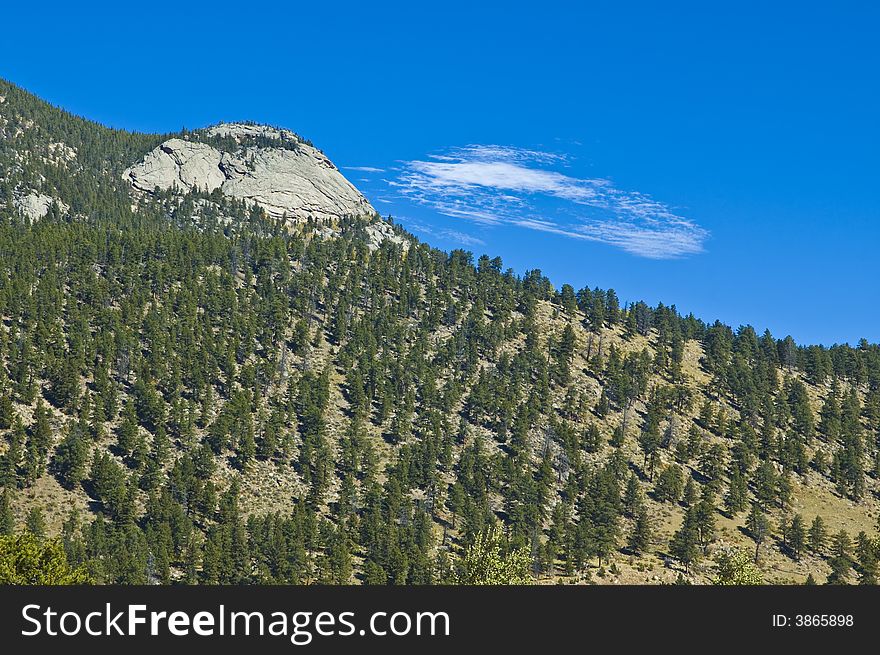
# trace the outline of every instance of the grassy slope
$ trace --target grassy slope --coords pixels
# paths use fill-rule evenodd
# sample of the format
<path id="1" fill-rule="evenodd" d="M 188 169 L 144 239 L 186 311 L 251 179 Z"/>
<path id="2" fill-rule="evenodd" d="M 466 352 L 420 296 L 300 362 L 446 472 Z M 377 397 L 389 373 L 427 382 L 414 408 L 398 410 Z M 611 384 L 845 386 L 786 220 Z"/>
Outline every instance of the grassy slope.
<path id="1" fill-rule="evenodd" d="M 803 477 L 795 476 L 794 511 L 801 513 L 808 523 L 818 513 L 825 519 L 829 534 L 844 528 L 854 537 L 861 529 L 873 534 L 878 509 L 876 481 L 869 477 L 867 498 L 859 505 L 839 496 L 830 482 L 813 471 Z M 639 559 L 620 553 L 614 561 L 618 574 L 593 575 L 593 579 L 605 582 L 649 582 L 668 581 L 677 577 L 677 571 L 665 565 L 663 559 L 670 537 L 681 523 L 682 507 L 657 503 L 648 496 L 649 511 L 657 527 L 650 552 Z M 256 461 L 242 479 L 243 505 L 249 513 L 287 512 L 292 498 L 302 495 L 303 484 L 292 467 Z M 82 490 L 66 491 L 47 473 L 33 487 L 17 495 L 15 510 L 20 521 L 32 505 L 40 506 L 45 512 L 50 531 L 56 533 L 71 507 L 88 512 L 89 500 Z M 799 564 L 783 555 L 774 543 L 764 546 L 762 563 L 769 581 L 803 580 L 810 571 L 819 579 L 829 570 L 824 562 L 805 557 Z M 678 418 L 676 433 L 684 435 L 704 398 L 710 397 L 709 378 L 699 365 L 702 352 L 698 343 L 688 342 L 684 370 L 696 394 L 691 415 Z M 589 373 L 584 354 L 589 336 L 580 320 L 572 320 L 578 339 L 579 351 L 573 366 L 575 387 L 597 400 L 601 391 L 600 382 Z M 347 403 L 341 389 L 345 371 L 334 369 L 331 378 L 331 410 L 328 418 L 330 438 L 334 443 L 347 426 Z M 730 519 L 719 512 L 717 516 L 717 542 L 751 548 L 753 544 L 743 532 L 744 514 Z M 654 335 L 625 338 L 620 328 L 604 330 L 602 346 L 606 350 L 613 343 L 624 352 L 651 346 Z M 545 336 L 558 332 L 567 320 L 548 303 L 542 303 L 539 309 L 539 320 Z M 332 361 L 337 349 L 321 334 L 310 356 L 310 363 L 317 371 Z M 641 460 L 636 442 L 640 421 L 630 421 L 624 452 L 634 464 Z M 369 424 L 369 428 L 383 463 L 393 458 L 393 448 L 382 439 L 381 432 L 388 427 Z M 144 135 L 126 135 L 124 152 L 147 145 L 159 137 Z M 599 423 L 606 441 L 621 418 L 620 412 L 613 412 Z M 813 409 L 817 415 L 828 388 L 808 385 Z M 45 109 L 35 115 L 58 121 L 82 121 L 58 110 Z M 239 474 L 224 461 L 216 477 L 225 483 Z M 60 440 L 64 423 L 69 417 L 53 409 L 56 440 Z M 32 408 L 17 406 L 25 424 L 29 424 Z M 522 348 L 521 339 L 515 339 L 504 347 L 509 351 Z M 694 578 L 705 582 L 708 573 L 698 566 Z M 444 339 L 449 334 L 441 329 L 434 335 L 436 339 Z M 671 462 L 671 453 L 663 452 L 663 463 Z M 565 392 L 557 390 L 555 401 L 560 403 Z M 536 452 L 543 435 L 535 433 Z M 107 131 L 106 138 L 118 138 L 121 134 Z M 92 143 L 84 141 L 76 144 L 81 150 Z M 736 416 L 736 411 L 727 405 L 728 416 Z M 107 434 L 112 434 L 113 423 L 107 423 Z M 495 443 L 486 430 L 486 443 Z M 442 527 L 436 525 L 438 538 L 443 534 Z M 581 422 L 595 419 L 591 416 L 583 416 Z M 472 435 L 483 429 L 472 426 Z M 605 446 L 603 456 L 610 452 L 610 446 Z M 108 436 L 105 445 L 109 445 L 112 437 Z M 645 409 L 637 404 L 636 411 Z"/>
<path id="2" fill-rule="evenodd" d="M 649 512 L 654 521 L 655 531 L 649 552 L 638 558 L 621 552 L 614 559 L 615 574 L 606 563 L 601 571 L 594 563 L 585 578 L 582 574 L 575 580 L 549 577 L 547 581 L 572 582 L 589 580 L 605 583 L 644 583 L 671 582 L 678 576 L 678 569 L 665 562 L 670 537 L 682 522 L 682 506 L 658 502 L 647 496 Z M 806 476 L 794 476 L 793 511 L 801 513 L 808 523 L 818 513 L 825 521 L 830 535 L 843 528 L 853 537 L 862 529 L 871 534 L 874 529 L 878 508 L 874 481 L 869 477 L 869 493 L 860 505 L 840 496 L 830 481 L 811 470 Z M 292 467 L 257 461 L 242 477 L 243 506 L 249 513 L 288 512 L 292 498 L 300 495 L 304 486 Z M 15 511 L 21 521 L 28 509 L 35 504 L 44 509 L 50 531 L 57 532 L 72 506 L 87 512 L 89 500 L 82 490 L 66 491 L 48 473 L 33 487 L 18 495 Z M 762 549 L 761 565 L 769 582 L 803 581 L 810 572 L 820 581 L 828 571 L 827 564 L 810 556 L 797 563 L 782 553 L 775 542 L 768 542 Z M 697 397 L 690 415 L 678 418 L 676 434 L 685 434 L 700 405 L 709 392 L 708 377 L 698 364 L 702 353 L 698 343 L 692 341 L 687 344 L 684 370 Z M 753 543 L 744 532 L 745 513 L 732 518 L 719 511 L 716 515 L 717 527 L 715 546 L 730 545 L 752 549 Z M 347 424 L 347 403 L 342 392 L 343 371 L 335 369 L 331 379 L 331 407 L 328 419 L 330 438 L 334 443 Z M 588 335 L 579 321 L 574 321 L 580 349 L 573 366 L 575 386 L 598 398 L 601 388 L 599 382 L 589 374 L 584 356 Z M 606 329 L 603 338 L 605 349 L 613 343 L 624 352 L 651 346 L 652 336 L 627 338 L 617 329 Z M 641 422 L 631 420 L 623 450 L 628 459 L 637 466 L 641 459 L 636 440 Z M 564 319 L 550 304 L 543 304 L 538 313 L 548 335 L 562 328 Z M 311 364 L 319 370 L 332 359 L 337 347 L 322 339 L 310 356 Z M 381 437 L 381 427 L 370 424 L 369 429 L 383 461 L 389 461 L 393 450 Z M 606 441 L 621 420 L 621 413 L 612 411 L 599 425 Z M 239 473 L 224 462 L 216 476 L 223 486 Z M 810 394 L 816 414 L 828 388 L 809 386 Z M 694 581 L 706 581 L 712 572 L 705 564 L 695 567 Z M 71 418 L 53 410 L 59 439 L 63 422 Z M 18 410 L 27 422 L 33 408 L 18 406 Z M 472 427 L 472 433 L 483 430 L 488 443 L 495 443 L 486 429 Z M 663 451 L 661 466 L 671 462 L 671 453 Z M 438 543 L 444 532 L 439 523 L 436 527 Z M 611 447 L 606 444 L 600 457 L 609 454 Z M 726 406 L 729 417 L 737 414 L 732 407 Z M 557 389 L 555 401 L 562 401 L 562 393 Z M 591 415 L 581 418 L 584 422 L 596 419 Z M 113 424 L 107 423 L 108 433 L 112 432 Z M 535 433 L 536 447 L 541 436 Z M 716 441 L 725 442 L 721 437 L 711 437 Z M 522 344 L 512 343 L 508 347 L 515 348 Z M 636 412 L 645 409 L 637 403 Z"/>

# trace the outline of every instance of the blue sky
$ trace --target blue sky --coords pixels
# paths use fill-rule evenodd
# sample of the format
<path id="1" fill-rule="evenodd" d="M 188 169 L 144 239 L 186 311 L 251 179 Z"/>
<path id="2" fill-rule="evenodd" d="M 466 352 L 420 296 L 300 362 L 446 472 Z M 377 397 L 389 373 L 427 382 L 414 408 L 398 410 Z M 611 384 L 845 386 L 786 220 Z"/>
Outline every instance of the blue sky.
<path id="1" fill-rule="evenodd" d="M 71 111 L 117 127 L 157 132 L 197 127 L 223 120 L 248 119 L 290 127 L 321 147 L 376 206 L 434 245 L 497 255 L 518 272 L 539 267 L 557 285 L 614 287 L 622 299 L 672 303 L 705 319 L 752 325 L 806 342 L 880 341 L 880 295 L 874 271 L 880 237 L 878 184 L 880 11 L 866 3 L 559 3 L 546 0 L 539 3 L 325 3 L 151 3 L 134 8 L 127 3 L 26 7 L 24 2 L 3 9 L 7 28 L 0 43 L 0 75 Z"/>

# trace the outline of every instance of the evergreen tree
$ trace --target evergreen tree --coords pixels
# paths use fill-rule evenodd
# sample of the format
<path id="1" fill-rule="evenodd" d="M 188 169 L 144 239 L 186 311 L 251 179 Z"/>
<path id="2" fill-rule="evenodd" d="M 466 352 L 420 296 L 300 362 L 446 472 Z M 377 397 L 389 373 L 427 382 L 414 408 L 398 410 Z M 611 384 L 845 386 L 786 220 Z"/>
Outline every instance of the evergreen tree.
<path id="1" fill-rule="evenodd" d="M 5 488 L 0 496 L 0 536 L 9 535 L 13 534 L 15 526 L 15 521 L 12 509 L 12 500 L 9 488 Z"/>
<path id="2" fill-rule="evenodd" d="M 76 426 L 73 427 L 57 448 L 53 460 L 53 468 L 61 483 L 68 489 L 73 489 L 85 479 L 87 474 L 88 459 L 90 455 L 89 443 Z"/>
<path id="3" fill-rule="evenodd" d="M 815 555 L 819 555 L 823 554 L 827 541 L 827 535 L 823 519 L 817 515 L 812 522 L 809 530 L 808 539 L 809 550 Z"/>
<path id="4" fill-rule="evenodd" d="M 680 466 L 676 464 L 672 464 L 664 469 L 660 474 L 655 485 L 654 493 L 657 500 L 661 502 L 676 502 L 682 497 L 683 485 L 683 473 Z"/>
<path id="5" fill-rule="evenodd" d="M 41 540 L 45 539 L 46 535 L 46 522 L 41 508 L 34 506 L 29 511 L 25 520 L 25 525 L 27 532 L 34 536 L 36 539 Z"/>
<path id="6" fill-rule="evenodd" d="M 648 546 L 651 540 L 652 535 L 650 522 L 647 511 L 644 507 L 640 508 L 634 519 L 632 528 L 630 532 L 627 545 L 633 551 L 637 553 L 643 552 Z"/>
<path id="7" fill-rule="evenodd" d="M 802 554 L 805 548 L 807 541 L 807 531 L 804 525 L 803 520 L 800 514 L 795 514 L 790 523 L 788 529 L 787 539 L 788 545 L 793 556 L 796 560 L 800 560 Z"/>
<path id="8" fill-rule="evenodd" d="M 698 560 L 700 554 L 699 539 L 699 531 L 697 522 L 696 507 L 691 507 L 686 512 L 681 527 L 674 534 L 670 543 L 670 552 L 684 567 L 687 573 L 693 563 Z"/>
<path id="9" fill-rule="evenodd" d="M 757 503 L 753 503 L 751 511 L 747 519 L 746 526 L 750 536 L 755 544 L 755 550 L 754 561 L 757 563 L 759 559 L 760 549 L 761 545 L 765 542 L 770 532 L 770 521 Z"/>
<path id="10" fill-rule="evenodd" d="M 745 510 L 748 505 L 748 487 L 745 478 L 737 467 L 731 474 L 727 493 L 724 499 L 725 507 L 733 516 Z"/>

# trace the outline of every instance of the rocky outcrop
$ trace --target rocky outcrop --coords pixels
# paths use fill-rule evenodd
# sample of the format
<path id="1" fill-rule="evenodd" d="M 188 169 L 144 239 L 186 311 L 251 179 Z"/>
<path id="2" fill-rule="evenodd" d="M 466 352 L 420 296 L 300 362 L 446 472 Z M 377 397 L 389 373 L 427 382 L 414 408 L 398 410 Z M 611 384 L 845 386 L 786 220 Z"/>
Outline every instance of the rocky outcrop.
<path id="1" fill-rule="evenodd" d="M 406 249 L 409 243 L 402 237 L 394 232 L 392 227 L 387 223 L 379 221 L 366 226 L 367 240 L 367 246 L 372 251 L 376 251 L 385 240 L 389 241 L 396 244 L 401 245 Z"/>
<path id="2" fill-rule="evenodd" d="M 182 192 L 198 189 L 212 191 L 219 188 L 223 194 L 248 201 L 263 207 L 270 216 L 300 222 L 310 217 L 318 219 L 338 219 L 344 216 L 375 214 L 371 205 L 324 154 L 289 131 L 260 125 L 240 124 L 220 124 L 201 132 L 207 142 L 192 141 L 177 138 L 168 140 L 146 155 L 142 161 L 125 170 L 124 176 L 136 189 L 146 192 L 175 188 Z"/>
<path id="3" fill-rule="evenodd" d="M 221 123 L 203 130 L 208 136 L 230 137 L 239 143 L 243 143 L 261 138 L 297 144 L 303 141 L 296 134 L 289 130 L 263 125 L 247 123 Z"/>
<path id="4" fill-rule="evenodd" d="M 221 186 L 226 179 L 220 167 L 222 154 L 210 145 L 174 138 L 165 142 L 146 155 L 140 163 L 127 169 L 124 174 L 135 188 L 152 193 L 156 189 L 167 190 L 173 187 L 186 193 L 197 188 L 210 192 Z"/>
<path id="5" fill-rule="evenodd" d="M 28 193 L 19 195 L 14 198 L 14 204 L 17 210 L 32 221 L 39 220 L 45 216 L 56 199 L 50 196 L 32 191 Z M 62 202 L 57 201 L 62 212 L 66 212 L 70 208 Z"/>

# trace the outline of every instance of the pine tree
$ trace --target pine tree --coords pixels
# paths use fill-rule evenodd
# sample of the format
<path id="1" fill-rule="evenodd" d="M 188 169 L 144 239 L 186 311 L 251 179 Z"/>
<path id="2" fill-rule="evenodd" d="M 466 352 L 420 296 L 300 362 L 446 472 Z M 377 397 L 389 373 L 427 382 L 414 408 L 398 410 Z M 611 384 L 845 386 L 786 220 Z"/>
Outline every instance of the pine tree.
<path id="1" fill-rule="evenodd" d="M 25 526 L 28 532 L 40 541 L 46 538 L 46 524 L 43 512 L 41 508 L 37 506 L 33 506 L 29 511 L 26 517 Z"/>
<path id="2" fill-rule="evenodd" d="M 827 535 L 823 519 L 817 515 L 812 522 L 809 530 L 808 541 L 810 551 L 815 555 L 822 555 L 826 546 L 827 539 Z"/>
<path id="3" fill-rule="evenodd" d="M 46 460 L 52 440 L 52 435 L 48 412 L 43 401 L 39 399 L 34 412 L 34 416 L 25 447 L 24 466 L 24 478 L 26 485 L 31 485 L 45 472 Z"/>
<path id="4" fill-rule="evenodd" d="M 643 495 L 637 477 L 633 471 L 628 478 L 622 499 L 624 511 L 629 518 L 634 518 L 643 505 Z"/>
<path id="5" fill-rule="evenodd" d="M 252 429 L 247 429 L 241 437 L 238 447 L 236 457 L 236 464 L 240 470 L 245 470 L 250 462 L 253 460 L 256 454 L 256 446 Z"/>
<path id="6" fill-rule="evenodd" d="M 745 510 L 748 505 L 748 488 L 746 480 L 738 468 L 734 468 L 731 474 L 727 493 L 724 499 L 725 507 L 733 516 Z"/>
<path id="7" fill-rule="evenodd" d="M 778 489 L 778 477 L 771 461 L 764 461 L 757 469 L 755 475 L 755 495 L 762 508 L 766 508 L 772 506 L 777 499 Z"/>
<path id="8" fill-rule="evenodd" d="M 599 430 L 595 423 L 591 422 L 584 431 L 582 441 L 584 450 L 585 450 L 589 453 L 594 453 L 598 452 L 601 446 L 601 439 Z"/>
<path id="9" fill-rule="evenodd" d="M 799 561 L 806 545 L 807 539 L 807 532 L 800 514 L 795 514 L 788 527 L 788 533 L 787 537 L 788 545 L 794 558 Z"/>
<path id="10" fill-rule="evenodd" d="M 681 527 L 674 533 L 669 546 L 671 554 L 685 567 L 685 571 L 689 572 L 691 565 L 698 559 L 700 554 L 699 541 L 699 531 L 697 526 L 696 507 L 691 507 L 686 512 Z"/>
<path id="11" fill-rule="evenodd" d="M 0 469 L 0 481 L 6 487 L 16 487 L 20 485 L 23 479 L 21 472 L 22 460 L 26 437 L 25 429 L 20 417 L 17 416 L 14 420 L 12 429 L 7 435 L 8 444 L 6 452 L 3 456 L 2 461 L 2 469 Z"/>
<path id="12" fill-rule="evenodd" d="M 657 500 L 661 502 L 676 502 L 682 497 L 683 481 L 683 473 L 679 464 L 672 464 L 664 469 L 660 474 L 655 485 L 654 494 Z"/>
<path id="13" fill-rule="evenodd" d="M 857 556 L 859 575 L 859 585 L 872 585 L 877 583 L 878 561 L 877 546 L 868 536 L 864 531 L 861 531 L 857 538 Z"/>
<path id="14" fill-rule="evenodd" d="M 64 487 L 68 489 L 73 489 L 85 479 L 88 471 L 88 459 L 90 455 L 90 449 L 89 444 L 77 425 L 69 429 L 67 435 L 57 447 L 53 460 L 53 469 Z"/>
<path id="15" fill-rule="evenodd" d="M 133 402 L 127 402 L 123 410 L 122 419 L 116 431 L 117 442 L 117 446 L 121 455 L 125 458 L 131 457 L 137 445 L 138 429 L 137 417 Z"/>
<path id="16" fill-rule="evenodd" d="M 840 435 L 841 429 L 841 410 L 837 398 L 840 389 L 835 384 L 826 397 L 820 413 L 819 432 L 824 436 L 825 440 L 834 443 Z"/>
<path id="17" fill-rule="evenodd" d="M 851 571 L 853 563 L 851 551 L 852 545 L 850 537 L 845 530 L 841 530 L 832 538 L 832 545 L 831 556 L 829 560 L 829 564 L 831 568 L 831 573 L 828 578 L 827 584 L 847 584 L 849 575 Z"/>
<path id="18" fill-rule="evenodd" d="M 683 488 L 682 501 L 686 507 L 692 507 L 697 499 L 697 489 L 692 476 L 689 475 Z"/>
<path id="19" fill-rule="evenodd" d="M 625 435 L 623 425 L 619 423 L 612 432 L 612 436 L 610 440 L 610 444 L 615 448 L 619 448 L 624 445 Z"/>
<path id="20" fill-rule="evenodd" d="M 631 531 L 627 543 L 629 549 L 637 553 L 643 552 L 649 545 L 651 538 L 651 529 L 650 522 L 646 508 L 642 506 L 639 509 L 635 517 Z"/>
<path id="21" fill-rule="evenodd" d="M 0 430 L 5 430 L 10 428 L 13 424 L 15 417 L 15 411 L 11 397 L 7 390 L 5 384 L 0 391 Z"/>
<path id="22" fill-rule="evenodd" d="M 714 538 L 715 524 L 715 501 L 714 494 L 709 487 L 704 487 L 700 500 L 695 506 L 695 520 L 699 538 L 699 543 L 703 547 L 704 553 L 708 553 L 709 545 Z"/>
<path id="23" fill-rule="evenodd" d="M 649 413 L 649 415 L 639 438 L 639 446 L 641 447 L 644 457 L 644 465 L 648 473 L 649 480 L 653 480 L 654 473 L 661 442 L 659 419 Z"/>
<path id="24" fill-rule="evenodd" d="M 600 418 L 606 417 L 610 410 L 610 403 L 604 389 L 603 389 L 601 393 L 595 409 L 596 415 Z"/>
<path id="25" fill-rule="evenodd" d="M 0 495 L 0 536 L 6 535 L 10 535 L 14 532 L 15 522 L 12 506 L 12 501 L 11 492 L 7 486 Z"/>
<path id="26" fill-rule="evenodd" d="M 769 520 L 757 503 L 753 503 L 752 508 L 747 520 L 746 525 L 749 535 L 755 543 L 755 550 L 754 561 L 757 563 L 759 559 L 760 547 L 766 540 L 769 535 L 770 529 L 770 524 Z"/>

